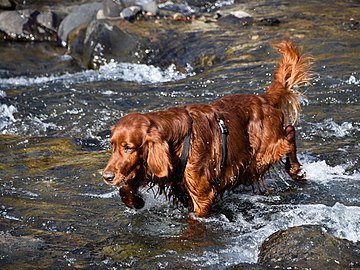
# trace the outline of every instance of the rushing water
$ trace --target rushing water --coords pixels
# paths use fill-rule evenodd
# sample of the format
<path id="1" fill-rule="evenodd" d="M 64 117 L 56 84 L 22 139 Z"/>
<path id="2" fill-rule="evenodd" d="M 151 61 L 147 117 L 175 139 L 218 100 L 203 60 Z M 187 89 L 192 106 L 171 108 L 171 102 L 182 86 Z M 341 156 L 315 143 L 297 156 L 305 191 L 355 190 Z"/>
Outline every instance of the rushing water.
<path id="1" fill-rule="evenodd" d="M 223 269 L 237 264 L 256 265 L 259 247 L 268 236 L 279 230 L 298 225 L 321 224 L 333 235 L 356 242 L 360 241 L 360 192 L 359 137 L 360 117 L 359 94 L 360 80 L 359 67 L 360 49 L 359 28 L 360 6 L 354 1 L 303 1 L 267 3 L 267 1 L 256 1 L 244 4 L 239 3 L 223 8 L 227 10 L 244 10 L 258 19 L 276 17 L 282 23 L 272 27 L 255 24 L 250 26 L 212 24 L 206 28 L 193 23 L 193 30 L 197 35 L 191 42 L 218 46 L 227 51 L 226 56 L 202 72 L 195 72 L 189 62 L 186 69 L 179 72 L 174 64 L 166 68 L 140 64 L 110 63 L 96 71 L 80 70 L 60 48 L 50 45 L 28 43 L 1 43 L 0 85 L 0 242 L 4 248 L 0 253 L 0 266 L 7 268 L 52 268 L 81 267 L 89 269 L 127 268 L 142 269 L 204 268 Z M 281 164 L 271 169 L 266 178 L 271 191 L 269 196 L 254 195 L 251 191 L 240 189 L 227 195 L 214 208 L 209 218 L 196 222 L 188 220 L 189 214 L 186 209 L 173 207 L 162 196 L 154 198 L 154 191 L 145 189 L 146 207 L 138 211 L 127 209 L 121 202 L 117 191 L 104 184 L 101 179 L 101 172 L 110 154 L 106 138 L 107 130 L 125 113 L 136 111 L 144 112 L 191 103 L 206 103 L 231 93 L 260 93 L 269 82 L 278 56 L 268 47 L 268 42 L 289 36 L 314 58 L 314 70 L 316 74 L 311 86 L 305 89 L 307 98 L 302 100 L 303 112 L 297 125 L 299 156 L 309 180 L 305 183 L 295 183 L 285 174 Z"/>

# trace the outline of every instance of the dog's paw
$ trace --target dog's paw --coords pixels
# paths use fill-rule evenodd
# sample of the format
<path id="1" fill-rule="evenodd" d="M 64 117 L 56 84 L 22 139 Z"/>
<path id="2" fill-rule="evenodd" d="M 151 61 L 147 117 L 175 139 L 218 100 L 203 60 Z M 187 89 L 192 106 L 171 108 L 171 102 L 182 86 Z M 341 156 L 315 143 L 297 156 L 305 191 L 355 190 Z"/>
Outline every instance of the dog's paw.
<path id="1" fill-rule="evenodd" d="M 144 207 L 145 203 L 145 202 L 141 196 L 141 195 L 136 192 L 137 191 L 132 190 L 129 186 L 125 185 L 126 186 L 122 186 L 119 190 L 120 197 L 127 207 L 131 208 L 140 209 Z"/>
<path id="2" fill-rule="evenodd" d="M 306 179 L 306 173 L 300 165 L 296 165 L 298 166 L 291 166 L 287 171 L 291 178 L 296 181 L 305 181 Z"/>

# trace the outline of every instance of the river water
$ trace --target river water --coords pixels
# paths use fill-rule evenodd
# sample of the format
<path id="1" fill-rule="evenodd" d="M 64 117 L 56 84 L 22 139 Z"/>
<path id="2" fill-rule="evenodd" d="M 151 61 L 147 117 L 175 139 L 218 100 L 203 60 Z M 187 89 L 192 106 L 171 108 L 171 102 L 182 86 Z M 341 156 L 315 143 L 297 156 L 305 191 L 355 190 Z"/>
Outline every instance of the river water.
<path id="1" fill-rule="evenodd" d="M 149 65 L 110 62 L 96 71 L 83 70 L 77 66 L 64 50 L 48 43 L 0 43 L 0 226 L 1 245 L 0 266 L 5 269 L 23 268 L 150 269 L 225 269 L 239 264 L 247 268 L 257 266 L 258 250 L 263 241 L 274 232 L 296 225 L 317 224 L 324 226 L 332 235 L 355 242 L 360 240 L 360 185 L 359 142 L 360 113 L 359 98 L 360 76 L 359 71 L 360 45 L 359 32 L 360 6 L 357 1 L 276 1 L 255 1 L 247 3 L 224 4 L 222 11 L 245 10 L 258 21 L 262 18 L 278 18 L 281 24 L 274 26 L 266 26 L 256 23 L 250 26 L 193 22 L 185 29 L 194 35 L 190 42 L 204 44 L 204 51 L 213 48 L 227 52 L 213 64 L 202 71 L 192 69 L 192 62 L 179 72 L 175 64 L 164 68 Z M 146 202 L 145 208 L 137 211 L 128 209 L 121 203 L 117 190 L 105 185 L 101 179 L 101 173 L 110 155 L 106 131 L 124 114 L 135 111 L 145 112 L 192 103 L 206 103 L 231 93 L 261 93 L 270 82 L 278 55 L 270 49 L 268 42 L 288 37 L 314 58 L 314 81 L 304 89 L 307 98 L 302 100 L 303 108 L 297 127 L 298 153 L 308 178 L 307 183 L 295 183 L 285 174 L 281 164 L 272 168 L 266 177 L 270 190 L 270 196 L 259 196 L 244 188 L 228 194 L 214 208 L 210 216 L 197 222 L 190 222 L 187 209 L 173 207 L 162 196 L 154 198 L 154 190 L 142 189 Z"/>

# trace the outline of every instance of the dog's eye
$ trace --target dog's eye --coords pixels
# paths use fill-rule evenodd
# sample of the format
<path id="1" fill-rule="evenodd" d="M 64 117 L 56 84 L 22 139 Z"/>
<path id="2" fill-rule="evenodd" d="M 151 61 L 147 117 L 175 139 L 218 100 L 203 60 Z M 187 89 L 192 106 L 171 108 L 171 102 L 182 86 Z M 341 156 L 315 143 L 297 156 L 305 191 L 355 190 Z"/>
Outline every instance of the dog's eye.
<path id="1" fill-rule="evenodd" d="M 127 153 L 131 151 L 132 149 L 130 146 L 126 145 L 124 147 L 124 152 Z"/>

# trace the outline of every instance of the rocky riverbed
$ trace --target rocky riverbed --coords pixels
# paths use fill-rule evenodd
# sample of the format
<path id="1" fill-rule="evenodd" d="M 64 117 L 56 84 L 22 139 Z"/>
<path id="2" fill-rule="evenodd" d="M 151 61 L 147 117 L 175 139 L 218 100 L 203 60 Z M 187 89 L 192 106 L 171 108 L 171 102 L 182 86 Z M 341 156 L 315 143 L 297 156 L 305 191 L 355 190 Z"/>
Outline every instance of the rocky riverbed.
<path id="1" fill-rule="evenodd" d="M 360 267 L 359 242 L 360 238 L 359 161 L 359 37 L 360 5 L 355 1 L 279 1 L 275 3 L 266 1 L 203 1 L 199 0 L 166 2 L 138 1 L 30 1 L 0 0 L 0 265 L 2 269 L 55 269 L 62 268 L 109 269 L 244 269 L 355 269 Z M 143 189 L 147 207 L 139 211 L 128 210 L 121 202 L 118 193 L 102 182 L 101 172 L 110 154 L 107 140 L 109 128 L 124 114 L 134 111 L 148 111 L 192 103 L 206 103 L 231 93 L 259 93 L 268 85 L 278 56 L 269 47 L 269 42 L 289 37 L 304 50 L 313 56 L 315 77 L 311 86 L 305 90 L 302 115 L 297 125 L 299 154 L 309 180 L 301 185 L 287 178 L 280 164 L 272 169 L 266 177 L 270 190 L 270 196 L 260 196 L 242 188 L 225 196 L 208 219 L 190 220 L 187 209 L 173 207 L 162 197 L 153 198 L 156 190 Z"/>

